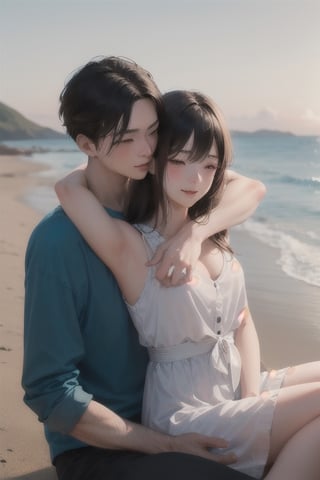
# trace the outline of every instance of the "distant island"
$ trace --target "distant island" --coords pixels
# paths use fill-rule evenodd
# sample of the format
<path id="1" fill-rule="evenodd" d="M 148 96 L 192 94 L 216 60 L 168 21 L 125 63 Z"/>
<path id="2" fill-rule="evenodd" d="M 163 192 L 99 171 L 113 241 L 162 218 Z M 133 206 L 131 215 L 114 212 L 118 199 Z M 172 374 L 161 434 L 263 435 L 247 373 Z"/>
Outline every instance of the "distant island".
<path id="1" fill-rule="evenodd" d="M 0 142 L 9 141 L 35 139 L 60 139 L 65 138 L 66 135 L 48 127 L 44 127 L 28 119 L 16 110 L 1 102 L 0 103 Z M 290 132 L 279 131 L 277 130 L 259 129 L 261 130 L 251 131 L 231 130 L 231 136 L 235 138 L 240 137 L 263 137 L 267 138 L 273 136 L 286 136 L 295 137 L 296 135 Z M 24 149 L 12 147 L 0 143 L 0 155 L 30 155 L 41 152 L 45 153 L 47 150 L 37 147 L 33 147 L 29 149 Z"/>
<path id="2" fill-rule="evenodd" d="M 65 134 L 61 133 L 50 128 L 41 126 L 30 120 L 25 117 L 16 110 L 1 102 L 0 103 L 0 142 L 7 141 L 38 139 L 57 139 L 64 138 Z M 31 155 L 37 152 L 41 152 L 45 153 L 47 151 L 38 147 L 34 147 L 26 149 L 11 147 L 0 143 L 0 155 Z"/>
<path id="3" fill-rule="evenodd" d="M 0 103 L 0 141 L 35 139 L 47 139 L 62 138 L 66 135 L 50 128 L 41 126 L 33 122 L 25 117 L 16 110 L 1 102 Z"/>
<path id="4" fill-rule="evenodd" d="M 295 137 L 296 135 L 290 132 L 281 131 L 277 130 L 265 129 L 260 129 L 258 130 L 252 131 L 248 131 L 232 130 L 231 133 L 232 136 L 237 137 L 254 136 L 259 137 L 280 136 L 286 136 Z"/>

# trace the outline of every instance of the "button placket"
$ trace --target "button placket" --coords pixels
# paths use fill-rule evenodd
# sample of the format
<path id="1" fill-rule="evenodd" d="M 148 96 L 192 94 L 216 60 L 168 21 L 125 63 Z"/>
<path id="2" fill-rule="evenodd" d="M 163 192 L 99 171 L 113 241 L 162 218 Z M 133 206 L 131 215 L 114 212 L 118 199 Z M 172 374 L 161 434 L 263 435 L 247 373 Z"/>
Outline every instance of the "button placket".
<path id="1" fill-rule="evenodd" d="M 214 286 L 216 290 L 216 315 L 215 324 L 217 336 L 222 334 L 222 297 L 218 282 L 214 282 Z"/>

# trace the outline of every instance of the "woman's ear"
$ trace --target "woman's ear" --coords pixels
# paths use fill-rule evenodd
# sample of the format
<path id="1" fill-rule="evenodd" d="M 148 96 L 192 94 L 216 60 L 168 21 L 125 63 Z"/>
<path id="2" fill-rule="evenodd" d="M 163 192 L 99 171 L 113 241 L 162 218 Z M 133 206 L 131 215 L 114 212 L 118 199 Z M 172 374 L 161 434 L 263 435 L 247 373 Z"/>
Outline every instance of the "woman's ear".
<path id="1" fill-rule="evenodd" d="M 97 152 L 95 144 L 85 135 L 83 134 L 78 134 L 76 138 L 76 142 L 80 150 L 84 153 L 89 157 L 93 157 L 95 156 Z"/>
<path id="2" fill-rule="evenodd" d="M 148 172 L 153 175 L 155 174 L 155 160 L 153 156 L 152 159 L 150 162 Z"/>

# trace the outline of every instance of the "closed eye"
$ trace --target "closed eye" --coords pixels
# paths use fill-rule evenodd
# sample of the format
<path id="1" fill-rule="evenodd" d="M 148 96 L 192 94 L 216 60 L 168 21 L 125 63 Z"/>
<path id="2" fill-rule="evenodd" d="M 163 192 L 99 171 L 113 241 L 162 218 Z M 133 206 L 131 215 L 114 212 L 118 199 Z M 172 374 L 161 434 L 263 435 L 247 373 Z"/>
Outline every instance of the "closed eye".
<path id="1" fill-rule="evenodd" d="M 150 136 L 158 134 L 158 126 L 156 129 L 149 133 Z"/>
<path id="2" fill-rule="evenodd" d="M 124 143 L 129 143 L 133 141 L 133 139 L 131 138 L 120 138 L 122 139 L 117 139 L 113 141 L 113 145 L 116 145 Z"/>
<path id="3" fill-rule="evenodd" d="M 173 164 L 176 165 L 185 165 L 185 161 L 177 159 L 171 158 L 173 159 L 169 159 L 168 161 Z"/>
<path id="4" fill-rule="evenodd" d="M 217 171 L 217 165 L 209 164 L 208 166 L 207 164 L 205 168 L 211 170 L 215 171 L 216 169 Z"/>

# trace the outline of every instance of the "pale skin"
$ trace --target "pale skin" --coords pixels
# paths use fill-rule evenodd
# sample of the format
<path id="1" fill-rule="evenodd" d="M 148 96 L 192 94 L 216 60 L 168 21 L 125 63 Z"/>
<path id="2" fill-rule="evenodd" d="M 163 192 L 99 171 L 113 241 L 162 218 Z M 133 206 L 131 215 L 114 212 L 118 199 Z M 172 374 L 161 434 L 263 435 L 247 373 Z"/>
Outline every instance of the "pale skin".
<path id="1" fill-rule="evenodd" d="M 115 208 L 120 206 L 110 202 L 103 196 L 106 186 L 99 174 L 107 170 L 106 165 L 96 161 L 99 154 L 95 146 L 86 139 L 80 138 L 83 150 L 89 155 L 90 160 L 84 173 L 73 174 L 65 181 L 57 185 L 57 192 L 65 209 L 92 247 L 113 272 L 128 302 L 133 304 L 139 296 L 144 284 L 147 268 L 145 247 L 138 232 L 125 222 L 113 219 L 107 215 L 101 204 Z M 318 361 L 290 369 L 278 398 L 271 435 L 269 460 L 273 465 L 266 478 L 270 480 L 284 478 L 297 479 L 308 478 L 309 480 L 318 479 L 320 471 L 319 456 L 315 454 L 315 445 L 319 445 L 320 430 L 320 370 Z M 226 463 L 232 462 L 232 456 L 216 456 L 208 452 L 209 447 L 223 446 L 223 441 L 192 433 L 173 438 L 150 430 L 144 427 L 122 419 L 106 408 L 92 401 L 87 410 L 71 434 L 87 443 L 102 447 L 135 450 L 151 453 L 166 451 L 177 451 L 191 453 Z M 249 309 L 238 331 L 236 341 L 244 363 L 241 380 L 242 396 L 258 395 L 258 379 L 260 362 L 258 340 Z M 200 256 L 194 266 L 212 278 L 217 276 L 221 268 L 221 258 L 219 254 L 209 255 L 211 246 L 206 240 L 202 247 Z M 170 241 L 179 230 L 187 225 L 187 210 L 190 205 L 184 204 L 172 209 L 166 227 L 161 233 Z M 144 156 L 150 158 L 152 150 L 147 139 L 148 129 L 139 128 L 140 149 Z M 117 172 L 112 171 L 114 184 L 109 184 L 120 197 L 121 181 L 116 182 Z M 196 162 L 201 168 L 194 175 L 199 178 L 205 176 L 208 165 L 203 162 Z M 222 224 L 222 217 L 217 232 L 231 224 Z M 135 121 L 133 108 L 131 121 Z M 89 185 L 93 195 L 84 185 Z M 111 197 L 111 189 L 106 196 Z M 169 266 L 174 260 L 171 256 Z M 207 224 L 203 229 L 209 228 Z"/>
<path id="2" fill-rule="evenodd" d="M 307 363 L 289 369 L 277 400 L 271 432 L 269 462 L 272 466 L 265 478 L 269 480 L 288 478 L 296 480 L 315 480 L 319 478 L 320 464 L 317 452 L 320 438 L 320 362 Z M 63 185 L 58 185 L 57 189 L 65 209 L 91 246 L 113 272 L 128 302 L 133 304 L 138 299 L 144 284 L 147 269 L 145 265 L 147 257 L 144 243 L 136 230 L 124 222 L 110 218 L 91 193 L 79 183 L 85 178 L 78 172 Z M 109 428 L 97 427 L 101 433 L 114 428 L 119 440 L 118 448 L 129 448 L 132 439 L 137 448 L 147 453 L 153 453 L 161 451 L 183 451 L 229 463 L 233 458 L 217 457 L 207 451 L 210 446 L 217 446 L 217 440 L 192 433 L 177 437 L 166 437 L 165 445 L 163 435 L 125 421 L 118 419 L 113 423 L 102 424 Z M 241 390 L 243 398 L 247 396 L 260 395 L 259 388 L 260 359 L 258 338 L 249 309 L 244 312 L 243 320 L 236 334 L 236 343 L 242 358 Z M 214 279 L 218 276 L 221 269 L 221 257 L 207 240 L 202 247 L 200 256 L 195 268 Z M 174 233 L 177 226 L 185 223 L 187 210 L 174 208 L 166 229 L 160 233 L 165 236 L 168 231 Z M 73 434 L 83 440 L 88 439 L 77 426 Z M 90 407 L 84 416 L 89 415 Z M 150 441 L 145 441 L 150 435 Z"/>
<path id="3" fill-rule="evenodd" d="M 157 141 L 157 116 L 153 105 L 148 101 L 144 100 L 136 102 L 133 106 L 127 134 L 123 137 L 124 142 L 117 145 L 110 150 L 110 137 L 103 138 L 97 147 L 87 136 L 77 135 L 77 146 L 88 156 L 88 164 L 86 168 L 86 182 L 100 204 L 106 207 L 121 211 L 126 193 L 128 177 L 141 180 L 147 173 Z M 167 285 L 178 284 L 181 280 L 181 271 L 187 266 L 189 276 L 200 254 L 202 240 L 217 232 L 243 221 L 252 214 L 265 194 L 265 186 L 260 182 L 229 171 L 226 175 L 226 187 L 220 203 L 205 226 L 190 222 L 184 225 L 175 237 L 170 238 L 156 253 L 154 263 L 160 262 L 157 275 L 158 279 Z M 175 451 L 197 455 L 226 464 L 232 463 L 235 459 L 233 454 L 217 455 L 211 453 L 208 449 L 227 446 L 224 440 L 191 433 L 186 435 L 174 437 L 158 433 L 120 417 L 111 410 L 92 400 L 84 414 L 70 434 L 86 443 L 103 448 L 134 450 L 149 453 L 155 453 Z M 170 265 L 175 265 L 174 275 L 169 279 L 166 274 Z"/>
<path id="4" fill-rule="evenodd" d="M 86 175 L 89 188 L 103 206 L 122 211 L 127 187 L 128 177 L 138 180 L 144 178 L 150 166 L 157 141 L 157 131 L 158 123 L 155 108 L 149 100 L 140 100 L 134 103 L 128 129 L 128 135 L 123 136 L 123 141 L 117 145 L 110 151 L 110 136 L 106 136 L 97 147 L 86 135 L 78 135 L 77 142 L 80 149 L 87 155 L 89 160 L 86 170 Z M 185 224 L 175 236 L 167 240 L 157 251 L 152 263 L 159 263 L 157 277 L 160 282 L 166 285 L 175 285 L 181 282 L 181 272 L 186 266 L 189 275 L 200 253 L 201 242 L 215 233 L 241 223 L 253 214 L 265 194 L 265 187 L 260 181 L 240 175 L 228 169 L 225 174 L 226 188 L 218 206 L 210 217 L 208 223 L 203 225 L 192 222 Z M 171 264 L 175 266 L 174 274 L 169 279 L 166 274 Z M 182 281 L 190 280 L 189 276 Z"/>
<path id="5" fill-rule="evenodd" d="M 86 168 L 86 183 L 94 194 L 100 205 L 117 210 L 122 210 L 126 192 L 128 177 L 141 180 L 147 173 L 157 141 L 157 118 L 155 110 L 150 101 L 142 100 L 134 104 L 128 127 L 128 133 L 123 138 L 123 142 L 110 149 L 110 137 L 103 138 L 97 147 L 87 136 L 78 135 L 77 140 L 78 147 L 88 156 L 88 164 Z M 201 248 L 201 241 L 209 236 L 234 224 L 240 223 L 252 214 L 265 194 L 265 186 L 260 182 L 229 171 L 226 174 L 226 187 L 221 201 L 206 225 L 188 222 L 155 253 L 154 263 L 160 262 L 157 275 L 158 279 L 167 285 L 178 284 L 181 280 L 181 271 L 187 266 L 189 275 L 182 281 L 187 280 L 199 256 Z M 106 407 L 92 400 L 84 414 L 70 434 L 86 443 L 103 448 L 140 451 L 145 453 L 176 452 L 189 453 L 226 464 L 232 463 L 235 459 L 234 454 L 216 455 L 208 451 L 211 448 L 222 448 L 227 446 L 225 440 L 192 433 L 175 437 L 156 432 L 122 418 Z M 167 277 L 168 266 L 175 265 L 175 271 L 171 278 Z M 57 190 L 64 186 L 57 184 Z"/>

